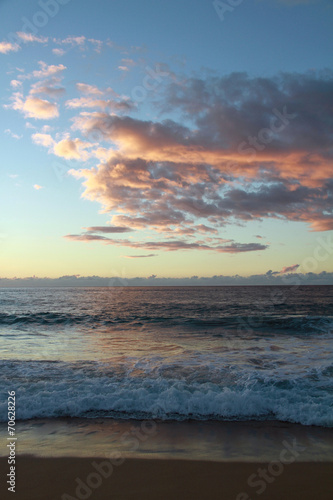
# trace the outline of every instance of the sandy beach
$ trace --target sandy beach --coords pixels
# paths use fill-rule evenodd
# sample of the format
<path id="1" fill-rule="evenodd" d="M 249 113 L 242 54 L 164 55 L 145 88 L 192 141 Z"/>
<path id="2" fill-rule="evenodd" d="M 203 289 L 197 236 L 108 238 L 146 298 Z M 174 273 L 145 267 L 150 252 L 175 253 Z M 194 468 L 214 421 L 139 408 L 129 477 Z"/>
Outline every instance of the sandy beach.
<path id="1" fill-rule="evenodd" d="M 44 458 L 28 456 L 19 456 L 17 463 L 18 474 L 15 495 L 7 491 L 2 498 L 14 498 L 18 500 L 64 500 L 83 499 L 108 500 L 112 499 L 129 500 L 251 500 L 259 498 L 273 500 L 331 500 L 333 484 L 332 477 L 333 463 L 293 463 L 286 466 L 284 471 L 276 478 L 268 474 L 271 483 L 256 479 L 256 488 L 247 483 L 249 477 L 267 468 L 268 464 L 252 463 L 234 463 L 180 460 L 128 459 L 113 468 L 112 473 L 106 464 L 105 459 L 87 458 Z M 6 469 L 6 460 L 1 458 L 1 470 Z"/>
<path id="2" fill-rule="evenodd" d="M 4 479 L 1 484 L 1 498 L 20 500 L 86 500 L 91 499 L 188 500 L 252 500 L 256 499 L 279 500 L 331 500 L 333 487 L 332 473 L 333 469 L 333 436 L 331 430 L 313 426 L 309 427 L 279 422 L 157 422 L 153 432 L 145 436 L 142 429 L 151 429 L 147 422 L 133 421 L 117 421 L 110 419 L 38 419 L 19 423 L 17 430 L 17 439 L 15 471 L 15 493 L 8 492 Z M 9 471 L 7 452 L 3 447 L 0 463 L 3 478 Z M 6 443 L 6 428 L 2 425 L 0 429 L 0 438 Z"/>

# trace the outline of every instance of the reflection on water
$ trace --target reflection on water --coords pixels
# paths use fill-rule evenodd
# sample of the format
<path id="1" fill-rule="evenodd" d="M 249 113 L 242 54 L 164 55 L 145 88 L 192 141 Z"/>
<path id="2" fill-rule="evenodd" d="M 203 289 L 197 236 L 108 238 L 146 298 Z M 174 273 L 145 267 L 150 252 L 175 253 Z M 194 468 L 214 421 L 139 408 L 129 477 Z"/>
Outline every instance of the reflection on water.
<path id="1" fill-rule="evenodd" d="M 308 427 L 274 422 L 243 422 L 171 422 L 151 421 L 145 426 L 139 421 L 120 421 L 104 419 L 58 419 L 56 420 L 37 420 L 20 422 L 17 428 L 17 449 L 20 454 L 32 454 L 40 456 L 72 456 L 105 457 L 112 454 L 128 458 L 170 458 L 219 461 L 265 462 L 277 460 L 286 440 L 292 446 L 296 439 L 297 445 L 305 449 L 300 454 L 296 461 L 333 461 L 333 432 L 328 429 Z M 0 435 L 5 441 L 7 428 L 1 423 Z M 6 452 L 3 447 L 1 452 L 4 456 Z"/>

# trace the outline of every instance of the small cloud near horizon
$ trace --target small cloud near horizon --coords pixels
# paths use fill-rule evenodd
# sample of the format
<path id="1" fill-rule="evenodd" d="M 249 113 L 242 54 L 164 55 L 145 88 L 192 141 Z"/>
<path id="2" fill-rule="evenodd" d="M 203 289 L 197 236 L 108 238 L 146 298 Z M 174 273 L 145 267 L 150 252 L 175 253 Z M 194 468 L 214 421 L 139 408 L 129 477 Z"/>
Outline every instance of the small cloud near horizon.
<path id="1" fill-rule="evenodd" d="M 299 264 L 293 264 L 295 265 L 287 266 L 283 267 L 281 271 L 280 270 L 280 274 L 284 274 L 295 271 L 299 266 Z"/>

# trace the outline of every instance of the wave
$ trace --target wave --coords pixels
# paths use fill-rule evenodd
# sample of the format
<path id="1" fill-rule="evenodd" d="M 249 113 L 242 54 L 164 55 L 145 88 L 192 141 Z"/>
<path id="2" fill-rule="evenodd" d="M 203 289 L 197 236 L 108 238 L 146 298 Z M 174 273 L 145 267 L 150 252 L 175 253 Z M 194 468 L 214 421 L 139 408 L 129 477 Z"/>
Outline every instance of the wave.
<path id="1" fill-rule="evenodd" d="M 214 329 L 233 330 L 242 333 L 254 331 L 263 331 L 295 333 L 331 333 L 333 329 L 333 316 L 280 316 L 266 315 L 228 316 L 203 318 L 176 316 L 170 310 L 170 316 L 158 317 L 146 315 L 114 316 L 108 313 L 94 314 L 79 314 L 48 312 L 44 312 L 21 314 L 14 314 L 4 313 L 0 314 L 0 326 L 22 327 L 27 326 L 63 326 L 67 327 L 84 326 L 92 326 L 97 327 L 122 325 L 127 328 L 132 328 L 150 325 L 162 327 L 179 326 L 201 331 Z"/>
<path id="2" fill-rule="evenodd" d="M 203 420 L 249 420 L 274 419 L 308 425 L 333 427 L 332 397 L 333 387 L 333 364 L 297 375 L 266 373 L 226 366 L 213 370 L 208 366 L 185 369 L 179 366 L 164 366 L 157 370 L 139 363 L 132 366 L 112 366 L 108 363 L 94 362 L 41 362 L 1 361 L 0 366 L 1 372 L 0 385 L 16 392 L 16 402 L 17 418 L 23 420 L 35 418 L 77 417 L 95 418 L 100 417 L 142 419 L 182 420 L 186 419 Z M 6 401 L 2 400 L 0 407 L 1 421 L 7 421 Z"/>

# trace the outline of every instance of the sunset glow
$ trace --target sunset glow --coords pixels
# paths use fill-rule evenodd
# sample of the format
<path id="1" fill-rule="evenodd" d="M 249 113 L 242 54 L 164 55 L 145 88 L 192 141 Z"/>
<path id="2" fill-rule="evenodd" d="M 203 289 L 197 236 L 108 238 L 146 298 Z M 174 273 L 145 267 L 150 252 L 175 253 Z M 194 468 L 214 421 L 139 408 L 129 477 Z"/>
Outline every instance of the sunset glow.
<path id="1" fill-rule="evenodd" d="M 1 82 L 3 127 L 2 134 L 1 210 L 0 243 L 3 278 L 80 276 L 181 278 L 223 276 L 266 276 L 267 272 L 329 273 L 324 278 L 332 281 L 333 263 L 330 237 L 333 226 L 332 201 L 332 110 L 333 78 L 331 61 L 332 35 L 329 28 L 332 11 L 331 2 L 245 2 L 222 17 L 211 2 L 169 2 L 166 18 L 152 2 L 104 4 L 106 11 L 96 10 L 91 2 L 53 2 L 53 12 L 16 0 L 22 14 L 19 19 L 8 1 L 0 3 L 1 16 L 9 20 L 0 42 L 3 77 Z M 314 53 L 309 36 L 299 19 L 322 25 Z M 273 17 L 285 34 L 279 42 L 264 28 Z M 330 249 L 324 259 L 313 257 L 323 243 Z M 238 30 L 236 44 L 234 27 L 244 26 L 244 33 Z M 203 34 L 197 37 L 193 22 Z M 156 27 L 163 21 L 164 27 L 160 33 Z M 178 33 L 176 47 L 172 33 Z"/>

